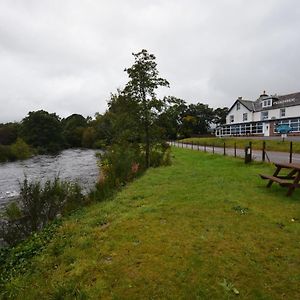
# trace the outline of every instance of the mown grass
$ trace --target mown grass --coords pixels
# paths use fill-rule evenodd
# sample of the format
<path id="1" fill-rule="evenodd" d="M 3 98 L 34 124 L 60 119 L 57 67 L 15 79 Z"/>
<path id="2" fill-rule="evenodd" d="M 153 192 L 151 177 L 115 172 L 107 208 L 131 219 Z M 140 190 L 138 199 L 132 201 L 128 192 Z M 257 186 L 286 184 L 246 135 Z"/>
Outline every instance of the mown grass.
<path id="1" fill-rule="evenodd" d="M 264 164 L 243 165 L 242 160 L 184 149 L 172 149 L 175 156 L 173 166 L 148 170 L 145 175 L 126 187 L 111 201 L 95 204 L 76 213 L 60 226 L 56 235 L 40 255 L 35 257 L 23 275 L 16 276 L 2 289 L 2 297 L 17 299 L 234 299 L 299 299 L 300 261 L 300 191 L 296 191 L 291 198 L 285 196 L 286 190 L 275 185 L 271 189 L 267 189 L 264 182 L 257 176 L 259 172 L 271 173 L 274 167 Z"/>
<path id="2" fill-rule="evenodd" d="M 252 142 L 253 149 L 257 150 L 261 150 L 263 146 L 263 141 L 261 140 L 238 138 L 221 138 L 214 137 L 210 138 L 188 138 L 180 140 L 180 142 L 188 143 L 192 143 L 202 145 L 212 146 L 213 145 L 217 147 L 223 147 L 225 142 L 227 147 L 233 148 L 235 143 L 237 148 L 244 149 L 244 147 L 249 145 L 249 142 Z M 290 150 L 290 141 L 284 141 L 280 140 L 265 140 L 266 144 L 266 150 L 270 151 L 289 152 Z M 300 142 L 293 141 L 293 153 L 300 153 Z"/>

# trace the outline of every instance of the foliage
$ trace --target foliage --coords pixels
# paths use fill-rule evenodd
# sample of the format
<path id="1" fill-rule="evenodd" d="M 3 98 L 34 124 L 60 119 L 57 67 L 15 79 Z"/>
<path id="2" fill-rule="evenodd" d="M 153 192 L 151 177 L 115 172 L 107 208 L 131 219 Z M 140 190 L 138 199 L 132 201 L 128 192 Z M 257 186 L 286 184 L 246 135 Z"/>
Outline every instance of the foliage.
<path id="1" fill-rule="evenodd" d="M 54 113 L 50 114 L 43 110 L 33 112 L 29 112 L 28 116 L 23 119 L 21 125 L 21 137 L 30 145 L 38 149 L 40 153 L 47 152 L 54 153 L 62 149 L 63 145 L 62 127 L 60 122 L 60 118 Z"/>
<path id="2" fill-rule="evenodd" d="M 214 110 L 214 120 L 213 120 L 216 125 L 218 126 L 222 125 L 226 123 L 226 117 L 229 111 L 228 107 L 223 107 L 225 108 L 218 108 Z"/>
<path id="3" fill-rule="evenodd" d="M 100 173 L 99 181 L 96 186 L 96 190 L 91 193 L 91 197 L 97 200 L 102 200 L 112 195 L 115 191 L 143 173 L 146 169 L 143 150 L 139 144 L 129 143 L 123 143 L 119 144 L 114 144 L 98 155 L 100 159 L 99 161 Z M 151 155 L 151 167 L 167 166 L 171 164 L 170 146 L 166 143 L 158 144 L 152 147 L 150 155 Z"/>
<path id="4" fill-rule="evenodd" d="M 46 248 L 56 231 L 58 226 L 61 224 L 62 220 L 60 219 L 56 220 L 49 225 L 44 228 L 40 233 L 31 235 L 28 239 L 16 246 L 11 248 L 5 247 L 0 248 L 0 289 L 1 291 L 1 286 L 11 279 L 13 276 L 18 275 L 25 273 L 26 269 L 30 267 L 30 259 L 38 255 L 42 250 Z M 9 298 L 12 296 L 9 292 L 5 292 L 3 296 Z"/>
<path id="5" fill-rule="evenodd" d="M 131 68 L 125 69 L 130 79 L 128 83 L 127 83 L 123 92 L 128 97 L 134 100 L 139 108 L 140 123 L 143 131 L 142 139 L 145 149 L 145 164 L 148 169 L 150 165 L 151 156 L 150 158 L 151 145 L 157 142 L 158 136 L 154 134 L 155 131 L 150 132 L 155 126 L 155 121 L 158 116 L 157 112 L 161 111 L 164 104 L 161 100 L 157 99 L 155 91 L 160 87 L 164 86 L 169 87 L 169 83 L 166 79 L 160 78 L 155 60 L 155 56 L 147 52 L 144 48 L 141 52 L 133 54 L 135 61 Z"/>
<path id="6" fill-rule="evenodd" d="M 25 141 L 20 138 L 19 137 L 13 145 L 11 145 L 11 151 L 15 158 L 18 159 L 22 160 L 27 159 L 33 155 L 33 152 L 30 147 Z"/>
<path id="7" fill-rule="evenodd" d="M 6 145 L 1 145 L 0 143 L 0 162 L 14 161 L 15 159 L 15 155 L 12 153 L 11 148 L 10 146 Z"/>
<path id="8" fill-rule="evenodd" d="M 0 223 L 0 237 L 9 245 L 14 245 L 25 239 L 27 237 L 32 233 L 42 229 L 51 221 L 53 221 L 58 215 L 67 213 L 83 205 L 84 203 L 84 198 L 78 185 L 60 181 L 59 178 L 55 178 L 54 181 L 46 181 L 45 185 L 42 187 L 39 182 L 28 182 L 26 177 L 20 187 L 20 196 L 16 202 L 12 202 L 5 207 L 4 217 Z"/>
<path id="9" fill-rule="evenodd" d="M 133 182 L 115 196 L 114 200 L 94 204 L 69 217 L 56 232 L 52 240 L 37 257 L 31 259 L 25 272 L 21 271 L 0 288 L 2 296 L 13 299 L 54 299 L 60 296 L 64 299 L 76 299 L 75 292 L 89 299 L 278 299 L 300 299 L 299 281 L 300 191 L 296 191 L 290 199 L 285 196 L 285 189 L 275 185 L 270 191 L 256 174 L 263 173 L 271 174 L 274 168 L 267 164 L 255 163 L 246 166 L 242 160 L 183 149 L 172 149 L 175 156 L 173 166 L 146 170 L 146 174 Z M 232 209 L 237 206 L 250 208 L 247 214 L 242 214 Z"/>
<path id="10" fill-rule="evenodd" d="M 0 144 L 5 145 L 9 145 L 13 144 L 16 140 L 18 136 L 19 123 L 7 123 L 5 124 L 0 124 Z"/>
<path id="11" fill-rule="evenodd" d="M 63 132 L 63 134 L 67 147 L 81 147 L 82 145 L 83 134 L 85 129 L 87 126 L 87 121 L 82 115 L 78 114 L 73 114 L 68 117 L 67 118 L 62 120 Z"/>
<path id="12" fill-rule="evenodd" d="M 94 148 L 94 146 L 96 139 L 96 130 L 92 127 L 88 127 L 83 130 L 81 145 L 86 148 Z"/>

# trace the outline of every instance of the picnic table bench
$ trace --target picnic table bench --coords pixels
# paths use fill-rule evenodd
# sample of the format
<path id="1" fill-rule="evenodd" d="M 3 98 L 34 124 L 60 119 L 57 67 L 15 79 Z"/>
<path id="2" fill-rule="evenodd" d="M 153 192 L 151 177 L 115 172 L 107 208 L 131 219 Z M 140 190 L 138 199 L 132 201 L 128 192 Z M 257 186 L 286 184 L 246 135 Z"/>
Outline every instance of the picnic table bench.
<path id="1" fill-rule="evenodd" d="M 271 187 L 274 181 L 275 182 L 279 184 L 279 185 L 284 187 L 288 187 L 287 197 L 288 196 L 292 195 L 292 194 L 296 188 L 300 187 L 299 180 L 300 182 L 300 164 L 294 163 L 274 163 L 276 167 L 276 169 L 273 175 L 271 175 L 259 174 L 262 179 L 266 179 L 269 180 L 267 187 Z M 279 174 L 282 169 L 290 169 L 291 171 L 286 175 L 279 175 Z"/>

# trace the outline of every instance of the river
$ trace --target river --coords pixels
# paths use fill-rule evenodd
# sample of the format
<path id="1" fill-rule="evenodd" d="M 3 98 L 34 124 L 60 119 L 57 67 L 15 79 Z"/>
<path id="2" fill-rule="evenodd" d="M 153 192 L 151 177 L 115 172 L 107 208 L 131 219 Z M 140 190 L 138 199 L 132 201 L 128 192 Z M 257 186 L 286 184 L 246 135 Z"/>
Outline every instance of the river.
<path id="1" fill-rule="evenodd" d="M 29 181 L 39 181 L 44 182 L 49 179 L 54 179 L 57 175 L 61 179 L 79 183 L 85 193 L 87 192 L 95 185 L 99 172 L 97 165 L 96 150 L 76 149 L 63 150 L 59 155 L 54 156 L 46 155 L 39 155 L 24 161 L 20 161 L 4 163 L 0 163 L 0 208 L 10 201 L 18 196 L 20 184 L 26 176 Z"/>

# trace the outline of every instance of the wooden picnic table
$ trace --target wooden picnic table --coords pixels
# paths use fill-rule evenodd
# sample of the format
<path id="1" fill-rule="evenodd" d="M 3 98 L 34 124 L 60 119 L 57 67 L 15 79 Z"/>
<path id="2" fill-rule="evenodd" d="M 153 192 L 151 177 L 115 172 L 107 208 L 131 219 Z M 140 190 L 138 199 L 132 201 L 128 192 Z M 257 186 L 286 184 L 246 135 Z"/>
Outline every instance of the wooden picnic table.
<path id="1" fill-rule="evenodd" d="M 279 185 L 284 187 L 288 187 L 288 189 L 287 196 L 291 196 L 295 189 L 299 187 L 300 187 L 299 180 L 300 182 L 300 164 L 296 163 L 275 163 L 273 164 L 277 167 L 273 175 L 270 175 L 260 174 L 261 179 L 268 179 L 269 181 L 267 185 L 267 187 L 271 187 L 274 181 L 275 182 L 279 184 Z M 290 169 L 291 171 L 286 175 L 281 175 L 279 174 L 282 169 Z"/>

